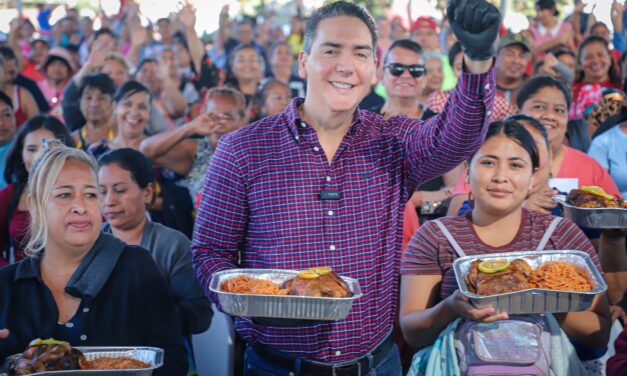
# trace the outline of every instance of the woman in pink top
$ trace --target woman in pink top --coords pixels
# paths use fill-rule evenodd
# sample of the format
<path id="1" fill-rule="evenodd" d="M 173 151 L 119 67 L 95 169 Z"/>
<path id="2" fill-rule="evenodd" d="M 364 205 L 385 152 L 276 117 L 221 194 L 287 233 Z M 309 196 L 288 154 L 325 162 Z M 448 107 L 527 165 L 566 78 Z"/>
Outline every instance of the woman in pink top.
<path id="1" fill-rule="evenodd" d="M 555 0 L 538 0 L 536 3 L 536 10 L 537 14 L 536 21 L 530 28 L 534 42 L 532 53 L 535 59 L 541 59 L 546 51 L 561 47 L 565 47 L 574 51 L 574 31 L 572 25 L 568 22 L 560 21 L 558 18 L 559 13 L 556 8 Z"/>
<path id="2" fill-rule="evenodd" d="M 54 47 L 49 51 L 46 59 L 41 66 L 40 70 L 44 73 L 45 78 L 37 82 L 38 85 L 49 105 L 51 114 L 60 105 L 65 86 L 69 81 L 76 70 L 72 59 L 68 51 L 60 47 Z"/>

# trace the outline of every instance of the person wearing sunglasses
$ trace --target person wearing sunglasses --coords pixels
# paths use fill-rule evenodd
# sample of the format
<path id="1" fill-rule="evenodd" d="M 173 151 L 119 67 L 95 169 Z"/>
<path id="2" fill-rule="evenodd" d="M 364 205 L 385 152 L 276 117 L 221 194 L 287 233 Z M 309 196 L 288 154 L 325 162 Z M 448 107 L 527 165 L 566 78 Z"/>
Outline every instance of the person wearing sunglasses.
<path id="1" fill-rule="evenodd" d="M 413 118 L 421 118 L 425 108 L 423 103 L 420 102 L 420 96 L 423 90 L 424 84 L 424 77 L 427 71 L 424 63 L 422 47 L 414 41 L 409 39 L 403 39 L 393 42 L 384 58 L 383 68 L 380 72 L 380 79 L 386 90 L 387 95 L 387 99 L 380 112 L 386 120 L 395 115 L 406 115 Z"/>
<path id="2" fill-rule="evenodd" d="M 436 114 L 427 108 L 422 99 L 427 85 L 429 71 L 425 63 L 425 54 L 418 42 L 408 39 L 394 41 L 384 59 L 383 69 L 380 73 L 380 79 L 387 92 L 387 99 L 381 111 L 384 118 L 388 119 L 396 115 L 405 115 L 413 118 L 428 119 Z M 451 196 L 459 175 L 462 170 L 459 166 L 420 187 L 411 195 L 411 202 L 415 208 L 421 208 L 424 202 L 428 201 L 435 202 L 442 202 Z"/>

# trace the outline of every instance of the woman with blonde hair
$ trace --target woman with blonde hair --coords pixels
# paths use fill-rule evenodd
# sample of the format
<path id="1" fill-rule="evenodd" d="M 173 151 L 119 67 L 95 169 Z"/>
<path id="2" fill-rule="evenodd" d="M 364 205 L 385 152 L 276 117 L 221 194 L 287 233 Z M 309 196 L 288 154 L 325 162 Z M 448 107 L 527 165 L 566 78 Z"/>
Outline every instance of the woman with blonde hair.
<path id="1" fill-rule="evenodd" d="M 89 155 L 80 150 L 67 147 L 54 140 L 47 143 L 34 163 L 29 178 L 30 238 L 26 248 L 28 258 L 0 270 L 0 333 L 0 359 L 1 364 L 7 356 L 23 351 L 32 339 L 53 337 L 76 346 L 153 346 L 165 349 L 165 365 L 156 371 L 155 375 L 184 375 L 186 371 L 185 353 L 180 327 L 172 324 L 176 319 L 175 306 L 164 279 L 149 253 L 141 247 L 128 245 L 108 234 L 101 232 L 102 215 L 100 210 L 96 163 Z"/>

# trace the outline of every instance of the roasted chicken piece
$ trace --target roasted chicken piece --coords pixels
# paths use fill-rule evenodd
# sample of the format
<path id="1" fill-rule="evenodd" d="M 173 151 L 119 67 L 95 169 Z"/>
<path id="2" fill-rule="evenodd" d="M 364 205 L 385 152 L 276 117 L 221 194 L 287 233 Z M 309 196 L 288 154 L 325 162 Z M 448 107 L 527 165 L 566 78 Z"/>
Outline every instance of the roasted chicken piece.
<path id="1" fill-rule="evenodd" d="M 494 273 L 483 273 L 478 267 L 483 260 L 476 260 L 471 264 L 469 272 L 466 279 L 467 284 L 471 292 L 481 295 L 492 295 L 509 292 L 522 290 L 528 288 L 528 283 L 532 270 L 528 263 L 521 259 L 516 259 L 512 261 L 507 269 Z"/>
<path id="2" fill-rule="evenodd" d="M 282 284 L 281 289 L 289 289 L 288 295 L 294 295 L 320 297 L 344 298 L 352 296 L 352 293 L 348 285 L 334 272 L 329 272 L 331 273 L 312 279 L 297 277 L 287 281 Z"/>
<path id="3" fill-rule="evenodd" d="M 66 342 L 62 342 L 54 341 L 54 344 L 39 344 L 37 343 L 30 345 L 11 367 L 10 371 L 10 375 L 26 375 L 39 372 L 65 370 L 74 370 L 81 369 L 81 364 L 85 362 L 83 354 L 78 350 L 73 348 Z"/>
<path id="4" fill-rule="evenodd" d="M 568 194 L 567 199 L 567 203 L 583 208 L 623 208 L 623 203 L 616 199 L 611 199 L 599 196 L 591 193 L 585 192 L 579 189 L 574 189 Z"/>

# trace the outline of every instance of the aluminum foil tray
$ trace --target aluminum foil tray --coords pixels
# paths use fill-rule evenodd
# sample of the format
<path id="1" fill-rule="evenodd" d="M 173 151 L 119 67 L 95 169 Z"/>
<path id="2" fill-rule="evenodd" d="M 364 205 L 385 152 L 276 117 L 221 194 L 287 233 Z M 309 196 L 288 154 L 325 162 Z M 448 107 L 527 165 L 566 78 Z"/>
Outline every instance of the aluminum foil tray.
<path id="1" fill-rule="evenodd" d="M 563 207 L 564 217 L 565 217 L 571 220 L 578 225 L 582 227 L 600 229 L 620 229 L 627 228 L 627 209 L 615 208 L 581 208 L 566 202 L 566 196 L 562 195 L 558 195 L 552 198 Z"/>
<path id="2" fill-rule="evenodd" d="M 222 311 L 230 315 L 239 316 L 309 320 L 322 320 L 327 321 L 344 319 L 348 314 L 354 300 L 362 297 L 362 292 L 357 280 L 346 277 L 341 277 L 348 285 L 354 296 L 347 298 L 338 298 L 283 295 L 269 295 L 230 293 L 221 291 L 220 287 L 224 281 L 242 275 L 274 282 L 280 284 L 299 275 L 297 271 L 274 269 L 230 269 L 213 274 L 210 285 L 210 290 L 217 294 Z"/>
<path id="3" fill-rule="evenodd" d="M 151 368 L 137 369 L 85 370 L 51 371 L 41 372 L 29 374 L 35 376 L 66 376 L 81 375 L 104 376 L 108 375 L 121 376 L 152 376 L 153 370 L 163 366 L 164 353 L 163 349 L 150 347 L 74 347 L 82 352 L 87 360 L 92 360 L 101 357 L 128 357 L 152 364 Z M 0 372 L 4 371 L 8 370 L 21 354 L 17 354 L 7 358 Z M 0 376 L 7 375 L 1 372 Z"/>
<path id="4" fill-rule="evenodd" d="M 468 256 L 460 258 L 454 261 L 453 266 L 456 279 L 460 290 L 465 296 L 469 297 L 474 306 L 479 307 L 492 306 L 499 312 L 505 312 L 509 314 L 548 313 L 583 311 L 590 307 L 595 296 L 606 291 L 608 287 L 588 254 L 581 251 L 567 250 L 558 250 L 556 251 L 540 251 L 514 252 Z M 550 261 L 560 261 L 569 263 L 587 271 L 590 277 L 593 290 L 585 292 L 575 292 L 541 289 L 530 289 L 488 296 L 474 294 L 469 290 L 465 277 L 468 273 L 471 263 L 476 260 L 504 259 L 511 261 L 518 258 L 524 259 L 534 269 L 543 264 Z"/>

